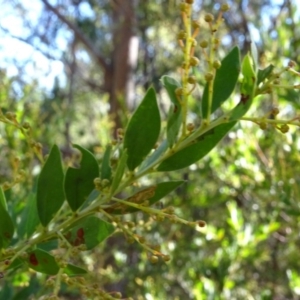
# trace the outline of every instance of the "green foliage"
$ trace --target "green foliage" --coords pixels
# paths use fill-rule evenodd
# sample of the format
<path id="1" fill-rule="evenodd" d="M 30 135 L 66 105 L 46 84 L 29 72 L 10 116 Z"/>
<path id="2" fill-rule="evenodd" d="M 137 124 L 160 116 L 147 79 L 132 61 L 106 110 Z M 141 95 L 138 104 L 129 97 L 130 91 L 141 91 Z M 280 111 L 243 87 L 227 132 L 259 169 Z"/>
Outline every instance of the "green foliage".
<path id="1" fill-rule="evenodd" d="M 76 246 L 85 245 L 87 250 L 92 249 L 114 232 L 114 226 L 96 217 L 87 217 L 73 224 L 71 229 L 67 229 L 65 233 L 65 237 L 71 245 Z"/>
<path id="2" fill-rule="evenodd" d="M 14 225 L 12 220 L 7 210 L 7 208 L 6 199 L 4 194 L 2 188 L 0 188 L 0 237 L 0 249 L 7 247 L 10 243 L 14 233 Z"/>
<path id="3" fill-rule="evenodd" d="M 94 156 L 89 151 L 78 145 L 73 146 L 81 151 L 82 156 L 80 164 L 80 168 L 75 168 L 69 167 L 66 173 L 64 182 L 64 186 L 66 198 L 72 210 L 75 211 L 85 202 L 88 196 L 94 188 L 94 179 L 99 177 L 99 168 L 98 163 Z"/>
<path id="4" fill-rule="evenodd" d="M 203 17 L 209 28 L 210 39 L 201 45 L 203 57 L 197 58 L 196 49 L 199 24 L 192 19 L 192 0 L 180 4 L 184 28 L 177 36 L 182 53 L 180 80 L 166 75 L 160 79 L 167 97 L 157 89 L 149 88 L 130 118 L 124 130 L 119 127 L 117 139 L 95 138 L 89 150 L 76 144 L 72 146 L 82 154 L 78 163 L 74 149 L 59 142 L 52 147 L 45 161 L 42 146 L 34 140 L 35 127 L 19 120 L 20 114 L 0 109 L 0 120 L 7 134 L 5 141 L 8 154 L 6 158 L 12 169 L 1 182 L 0 195 L 0 277 L 9 277 L 0 293 L 0 299 L 29 299 L 43 284 L 44 277 L 33 278 L 29 283 L 28 267 L 35 272 L 50 275 L 47 285 L 51 291 L 50 299 L 79 290 L 82 296 L 91 299 L 120 299 L 119 295 L 102 289 L 107 277 L 123 280 L 137 299 L 144 293 L 152 293 L 156 299 L 166 299 L 171 297 L 199 299 L 252 298 L 266 299 L 271 289 L 256 291 L 258 284 L 252 275 L 270 266 L 270 244 L 275 243 L 273 257 L 280 248 L 287 275 L 280 275 L 282 281 L 289 280 L 289 288 L 285 288 L 285 296 L 296 295 L 299 281 L 297 260 L 298 250 L 296 246 L 288 250 L 278 247 L 277 239 L 293 235 L 297 238 L 299 216 L 298 191 L 299 179 L 292 169 L 299 161 L 297 146 L 291 141 L 284 151 L 281 146 L 282 133 L 288 133 L 287 139 L 296 140 L 296 133 L 290 131 L 289 125 L 300 125 L 298 116 L 291 116 L 286 119 L 277 118 L 279 112 L 264 95 L 278 95 L 276 88 L 284 88 L 286 98 L 300 85 L 294 84 L 280 84 L 286 74 L 300 76 L 291 63 L 275 73 L 275 63 L 259 69 L 258 51 L 252 42 L 250 52 L 241 59 L 240 48 L 236 46 L 219 62 L 220 38 L 218 34 L 225 8 L 223 4 L 216 20 L 209 14 Z M 139 256 L 133 246 L 124 242 L 136 243 L 145 251 L 140 255 L 138 267 L 129 263 Z M 252 122 L 264 130 L 268 127 L 274 131 L 263 132 L 242 125 L 241 121 Z M 166 117 L 157 99 L 168 101 L 169 111 Z M 263 280 L 274 283 L 273 274 L 264 274 Z M 83 31 L 94 22 L 78 22 Z M 191 104 L 194 100 L 202 114 L 195 113 Z M 199 81 L 192 75 L 201 64 Z M 72 115 L 62 115 L 67 128 Z M 12 291 L 14 286 L 29 286 L 19 292 Z M 53 102 L 58 103 L 59 93 L 56 85 Z M 205 82 L 200 96 L 193 91 Z M 13 152 L 18 146 L 22 158 L 17 158 Z M 108 269 L 98 279 L 99 271 L 103 266 Z M 176 258 L 170 265 L 163 264 L 171 259 L 169 253 Z M 41 166 L 38 176 L 36 172 L 36 158 Z M 108 271 L 114 263 L 114 276 Z M 167 269 L 173 274 L 170 279 L 166 274 Z M 77 120 L 83 132 L 86 128 Z M 131 256 L 124 258 L 127 249 Z M 290 222 L 293 215 L 298 222 Z M 283 157 L 289 153 L 289 161 Z"/>
<path id="5" fill-rule="evenodd" d="M 181 88 L 180 83 L 171 77 L 167 76 L 163 76 L 161 80 L 162 84 L 163 84 L 167 91 L 172 104 L 170 108 L 169 113 L 167 124 L 167 138 L 169 147 L 172 148 L 177 139 L 182 122 L 181 104 L 178 100 L 178 96 L 176 94 L 176 89 Z"/>
<path id="6" fill-rule="evenodd" d="M 229 123 L 220 125 L 215 127 L 199 137 L 188 146 L 179 151 L 165 160 L 158 166 L 157 171 L 172 171 L 184 168 L 189 166 L 194 163 L 198 161 L 210 152 L 220 141 L 228 132 L 235 124 L 235 122 L 231 122 Z"/>
<path id="7" fill-rule="evenodd" d="M 138 166 L 139 166 L 148 153 L 153 149 L 157 141 L 160 132 L 161 120 L 156 98 L 156 94 L 153 88 L 150 88 L 147 92 L 144 98 L 135 112 L 131 118 L 128 124 L 125 132 L 124 143 L 124 149 L 128 149 L 127 150 L 128 157 L 127 162 L 128 169 L 132 171 Z"/>
<path id="8" fill-rule="evenodd" d="M 43 226 L 47 226 L 62 205 L 65 197 L 64 192 L 63 184 L 64 176 L 59 148 L 55 144 L 51 150 L 49 156 L 46 161 L 39 176 L 37 188 L 37 208 L 38 214 L 40 221 Z"/>
<path id="9" fill-rule="evenodd" d="M 211 109 L 210 113 L 215 112 L 230 96 L 234 90 L 237 82 L 240 71 L 240 52 L 238 47 L 234 47 L 221 62 L 221 68 L 217 69 L 214 81 L 213 88 Z M 209 100 L 208 101 L 209 89 L 208 84 L 206 84 L 203 94 L 202 101 L 202 110 L 203 118 L 206 119 L 208 118 L 208 114 Z"/>

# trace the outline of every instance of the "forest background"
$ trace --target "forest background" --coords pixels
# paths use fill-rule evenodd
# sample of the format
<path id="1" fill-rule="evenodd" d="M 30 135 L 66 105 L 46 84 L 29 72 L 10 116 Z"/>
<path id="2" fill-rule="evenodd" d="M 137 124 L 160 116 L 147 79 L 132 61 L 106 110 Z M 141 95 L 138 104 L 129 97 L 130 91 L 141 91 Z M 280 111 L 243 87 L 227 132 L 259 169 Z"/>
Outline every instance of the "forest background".
<path id="1" fill-rule="evenodd" d="M 299 138 L 298 127 L 293 127 L 285 134 L 271 127 L 263 130 L 256 124 L 246 120 L 240 122 L 230 134 L 204 159 L 186 169 L 165 175 L 165 179 L 187 180 L 187 183 L 164 199 L 162 205 L 174 207 L 176 214 L 187 220 L 205 220 L 208 226 L 196 230 L 182 224 L 171 224 L 167 221 L 155 222 L 141 212 L 127 217 L 127 221 L 133 220 L 144 226 L 143 237 L 161 246 L 172 258 L 168 263 L 151 264 L 144 250 L 136 244 L 128 244 L 123 234 L 115 234 L 91 252 L 85 252 L 81 259 L 88 267 L 87 282 L 96 282 L 108 291 L 119 291 L 125 298 L 142 299 L 300 299 L 299 231 L 300 215 Z M 1 75 L 0 106 L 2 110 L 15 112 L 19 121 L 30 122 L 36 140 L 42 145 L 44 154 L 49 152 L 52 144 L 58 143 L 66 164 L 73 154 L 72 143 L 82 145 L 100 157 L 104 147 L 116 133 L 114 128 L 122 128 L 150 85 L 157 91 L 161 108 L 167 115 L 168 105 L 160 80 L 164 74 L 178 76 L 182 54 L 177 43 L 177 35 L 182 25 L 177 1 L 117 0 L 6 1 L 2 0 L 0 13 L 1 59 Z M 235 45 L 239 46 L 243 56 L 249 51 L 251 40 L 256 43 L 261 68 L 272 64 L 278 67 L 286 66 L 289 60 L 300 62 L 300 25 L 297 1 L 242 1 L 228 1 L 231 10 L 224 14 L 224 23 L 220 31 L 221 41 L 220 56 L 223 57 Z M 28 170 L 26 142 L 22 134 L 11 127 L 0 124 L 0 185 L 10 181 L 21 166 Z M 32 295 L 42 294 L 43 276 L 18 270 L 0 281 L 0 299 L 34 299 Z M 279 91 L 265 96 L 269 101 L 256 101 L 247 116 L 263 116 L 275 107 L 279 109 L 280 117 L 288 119 L 296 115 L 300 105 L 299 92 L 292 90 Z M 31 188 L 30 184 L 40 171 L 39 165 L 33 163 L 26 181 L 5 192 L 11 210 L 17 215 L 23 209 Z M 208 29 L 202 20 L 207 12 L 217 14 L 220 7 L 219 2 L 194 0 L 194 14 L 204 24 L 200 31 L 200 38 L 208 36 Z M 78 290 L 65 287 L 61 293 L 62 299 L 83 299 Z M 201 86 L 195 93 L 192 109 L 197 112 Z"/>

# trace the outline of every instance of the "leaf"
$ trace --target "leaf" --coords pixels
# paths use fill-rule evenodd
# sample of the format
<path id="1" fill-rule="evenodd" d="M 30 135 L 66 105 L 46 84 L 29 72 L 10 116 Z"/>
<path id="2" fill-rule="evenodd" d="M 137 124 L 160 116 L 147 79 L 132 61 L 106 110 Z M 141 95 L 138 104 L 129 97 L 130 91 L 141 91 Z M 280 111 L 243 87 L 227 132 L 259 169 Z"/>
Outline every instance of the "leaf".
<path id="1" fill-rule="evenodd" d="M 175 181 L 163 182 L 156 185 L 141 190 L 130 197 L 125 200 L 136 203 L 141 203 L 147 200 L 150 206 L 157 202 L 185 182 L 186 181 Z M 139 209 L 125 205 L 120 203 L 116 203 L 105 209 L 106 212 L 113 214 L 124 214 L 131 213 L 139 211 Z"/>
<path id="2" fill-rule="evenodd" d="M 37 203 L 36 195 L 33 193 L 31 193 L 28 198 L 27 201 L 26 215 L 27 221 L 25 227 L 27 237 L 29 237 L 33 234 L 36 229 L 36 227 L 40 224 L 40 220 L 38 216 Z"/>
<path id="3" fill-rule="evenodd" d="M 100 219 L 96 217 L 92 216 L 93 217 L 88 217 L 78 221 L 69 229 L 64 233 L 65 237 L 73 246 L 77 246 L 82 244 L 86 245 L 87 249 L 88 250 L 92 249 L 109 236 L 116 230 L 113 225 Z"/>
<path id="4" fill-rule="evenodd" d="M 221 66 L 216 72 L 213 88 L 213 95 L 212 99 L 211 114 L 217 109 L 229 98 L 233 91 L 236 85 L 240 71 L 240 52 L 238 47 L 234 47 L 222 61 Z M 202 108 L 203 118 L 206 119 L 208 118 L 208 84 L 206 84 L 203 94 L 202 101 Z"/>
<path id="5" fill-rule="evenodd" d="M 240 118 L 247 112 L 252 104 L 254 96 L 255 96 L 256 82 L 256 75 L 253 68 L 253 65 L 251 56 L 248 53 L 243 60 L 242 66 L 243 82 L 242 80 L 241 91 L 241 97 L 240 101 L 236 107 L 230 112 L 230 116 L 229 120 L 232 121 L 238 120 Z"/>
<path id="6" fill-rule="evenodd" d="M 254 69 L 255 73 L 257 73 L 258 65 L 258 52 L 255 42 L 251 41 L 251 46 L 250 44 L 251 50 L 251 56 L 253 60 L 253 71 Z"/>
<path id="7" fill-rule="evenodd" d="M 7 247 L 10 243 L 14 233 L 14 225 L 10 216 L 7 211 L 6 199 L 3 191 L 1 187 L 0 188 L 0 194 L 1 199 L 0 204 L 0 249 Z"/>
<path id="8" fill-rule="evenodd" d="M 259 69 L 258 72 L 257 81 L 257 85 L 259 85 L 261 83 L 271 75 L 274 68 L 274 67 L 272 64 L 270 65 L 264 69 L 263 70 Z"/>
<path id="9" fill-rule="evenodd" d="M 127 150 L 125 149 L 122 154 L 119 160 L 117 168 L 114 175 L 111 187 L 111 196 L 115 192 L 119 185 L 123 177 L 126 166 L 127 158 L 128 160 Z"/>
<path id="10" fill-rule="evenodd" d="M 94 179 L 99 177 L 99 168 L 98 163 L 93 154 L 79 145 L 72 145 L 76 148 L 81 152 L 82 156 L 80 164 L 80 168 L 75 168 L 69 167 L 66 173 L 64 185 L 66 197 L 69 204 L 72 210 L 75 211 L 85 202 L 87 198 L 94 188 Z"/>
<path id="11" fill-rule="evenodd" d="M 56 237 L 54 235 L 54 237 L 44 242 L 38 244 L 37 247 L 38 248 L 47 252 L 49 252 L 55 249 L 59 248 L 58 241 Z"/>
<path id="12" fill-rule="evenodd" d="M 50 275 L 55 275 L 59 272 L 59 267 L 55 259 L 52 255 L 45 251 L 38 248 L 28 253 L 28 257 L 27 260 L 26 260 L 30 268 L 38 272 Z"/>
<path id="13" fill-rule="evenodd" d="M 81 207 L 80 210 L 82 210 L 86 208 L 95 200 L 100 196 L 100 192 L 98 190 L 94 189 L 89 195 L 87 198 L 87 199 Z"/>
<path id="14" fill-rule="evenodd" d="M 64 273 L 65 273 L 69 276 L 74 276 L 83 275 L 87 273 L 88 272 L 84 269 L 79 267 L 72 264 L 68 264 L 66 268 L 64 269 Z"/>
<path id="15" fill-rule="evenodd" d="M 21 258 L 18 258 L 14 259 L 12 263 L 11 262 L 7 268 L 7 269 L 14 270 L 12 269 L 16 269 L 18 268 L 24 264 L 24 260 L 21 259 Z"/>
<path id="16" fill-rule="evenodd" d="M 141 167 L 138 173 L 140 173 L 147 169 L 147 168 L 155 163 L 165 152 L 168 148 L 168 144 L 166 140 L 164 140 L 155 151 L 150 155 L 152 156 L 148 156 L 141 166 Z"/>
<path id="17" fill-rule="evenodd" d="M 172 103 L 172 104 L 169 111 L 167 123 L 167 138 L 170 149 L 173 146 L 177 139 L 178 134 L 182 123 L 182 117 L 181 106 L 180 102 L 179 102 L 175 92 L 177 88 L 181 87 L 180 83 L 171 77 L 167 76 L 163 76 L 161 80 L 163 84 L 166 89 Z"/>
<path id="18" fill-rule="evenodd" d="M 101 177 L 102 181 L 104 179 L 111 180 L 112 171 L 111 168 L 110 163 L 110 159 L 111 149 L 112 149 L 111 145 L 107 145 L 104 153 L 102 162 L 101 167 Z"/>
<path id="19" fill-rule="evenodd" d="M 38 179 L 37 188 L 37 208 L 38 214 L 40 221 L 43 226 L 47 226 L 54 216 L 57 211 L 59 210 L 63 203 L 65 198 L 64 194 L 63 183 L 64 177 L 62 165 L 60 152 L 58 146 L 54 145 L 51 150 L 49 155 L 42 169 Z"/>
<path id="20" fill-rule="evenodd" d="M 125 133 L 124 142 L 124 149 L 127 149 L 128 158 L 127 163 L 129 170 L 134 170 L 143 160 L 147 155 L 154 147 L 159 135 L 161 122 L 160 119 L 160 115 L 157 103 L 156 96 L 154 89 L 150 88 L 147 92 L 144 98 L 134 113 L 129 122 Z"/>
<path id="21" fill-rule="evenodd" d="M 181 150 L 180 150 L 165 160 L 158 166 L 157 171 L 171 171 L 181 169 L 189 166 L 192 164 L 197 162 L 212 150 L 236 123 L 237 122 L 231 122 L 229 123 L 221 124 L 212 129 L 201 136 L 192 144 Z"/>
<path id="22" fill-rule="evenodd" d="M 1 204 L 6 211 L 7 209 L 7 204 L 5 195 L 3 190 L 1 186 L 0 187 L 0 206 Z"/>

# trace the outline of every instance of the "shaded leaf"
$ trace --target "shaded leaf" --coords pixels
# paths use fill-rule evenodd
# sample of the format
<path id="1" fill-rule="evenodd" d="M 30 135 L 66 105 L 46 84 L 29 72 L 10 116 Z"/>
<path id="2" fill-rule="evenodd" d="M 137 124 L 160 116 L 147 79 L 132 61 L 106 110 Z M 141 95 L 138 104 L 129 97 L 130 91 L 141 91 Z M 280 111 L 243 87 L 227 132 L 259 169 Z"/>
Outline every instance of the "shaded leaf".
<path id="1" fill-rule="evenodd" d="M 79 145 L 73 145 L 81 152 L 82 156 L 80 164 L 80 168 L 75 168 L 69 167 L 66 173 L 64 185 L 65 192 L 67 200 L 72 210 L 75 211 L 85 202 L 87 198 L 94 188 L 94 179 L 99 177 L 99 168 L 98 163 L 93 154 Z"/>
<path id="2" fill-rule="evenodd" d="M 63 203 L 65 198 L 64 194 L 63 183 L 64 177 L 62 165 L 60 152 L 58 146 L 54 145 L 51 150 L 49 155 L 42 169 L 38 179 L 37 188 L 37 208 L 38 214 L 40 221 L 43 226 L 47 226 L 54 216 L 57 211 L 59 210 Z"/>
<path id="3" fill-rule="evenodd" d="M 43 273 L 50 275 L 54 275 L 58 273 L 59 269 L 59 267 L 55 259 L 52 255 L 45 251 L 38 248 L 28 253 L 28 257 L 27 260 L 26 260 L 30 268 L 38 272 Z"/>
<path id="4" fill-rule="evenodd" d="M 26 223 L 25 228 L 27 237 L 30 237 L 35 231 L 37 227 L 40 223 L 40 220 L 38 216 L 37 203 L 36 195 L 33 193 L 31 193 L 28 198 L 26 202 L 27 202 L 27 206 L 25 216 L 27 220 Z"/>
<path id="5" fill-rule="evenodd" d="M 17 258 L 11 263 L 10 263 L 7 269 L 16 269 L 23 265 L 24 263 L 24 262 L 21 258 Z"/>
<path id="6" fill-rule="evenodd" d="M 74 276 L 83 275 L 87 273 L 88 272 L 84 269 L 79 267 L 72 264 L 68 264 L 66 268 L 64 269 L 64 273 L 65 273 L 69 276 Z"/>
<path id="7" fill-rule="evenodd" d="M 234 47 L 222 61 L 221 66 L 216 72 L 213 88 L 213 96 L 212 100 L 211 113 L 212 113 L 217 109 L 229 98 L 233 91 L 236 85 L 240 71 L 240 52 L 238 47 Z M 203 94 L 202 101 L 202 110 L 203 118 L 208 119 L 208 84 L 206 84 Z"/>
<path id="8" fill-rule="evenodd" d="M 7 204 L 5 195 L 3 190 L 1 186 L 0 187 L 0 206 L 1 204 L 6 211 L 7 209 Z"/>
<path id="9" fill-rule="evenodd" d="M 177 139 L 178 134 L 181 126 L 182 120 L 181 104 L 178 100 L 175 92 L 177 88 L 181 87 L 180 83 L 171 77 L 167 76 L 163 76 L 161 80 L 163 85 L 166 89 L 172 104 L 169 111 L 167 123 L 167 138 L 170 149 L 173 146 Z"/>
<path id="10" fill-rule="evenodd" d="M 179 151 L 175 153 L 160 164 L 157 169 L 159 171 L 171 171 L 181 169 L 189 166 L 192 164 L 197 162 L 212 150 L 236 123 L 237 122 L 230 122 L 217 126 L 204 134 L 198 138 L 194 143 Z"/>
<path id="11" fill-rule="evenodd" d="M 107 145 L 104 153 L 102 162 L 101 167 L 101 177 L 102 181 L 104 179 L 111 180 L 112 170 L 111 171 L 110 161 L 111 149 L 112 149 L 111 145 Z"/>
<path id="12" fill-rule="evenodd" d="M 138 173 L 140 173 L 147 169 L 147 168 L 155 163 L 165 152 L 168 148 L 168 144 L 166 140 L 164 140 L 154 152 L 149 156 L 146 159 L 141 166 L 141 167 Z"/>
<path id="13" fill-rule="evenodd" d="M 263 70 L 259 69 L 258 71 L 257 80 L 257 85 L 259 85 L 261 83 L 271 75 L 274 68 L 274 67 L 272 64 L 270 65 L 264 69 Z"/>
<path id="14" fill-rule="evenodd" d="M 157 202 L 174 190 L 186 181 L 170 181 L 166 182 L 158 183 L 157 185 L 146 188 L 141 190 L 125 200 L 130 202 L 137 203 L 141 203 L 147 200 L 150 206 Z M 106 212 L 114 214 L 125 214 L 140 211 L 136 208 L 132 207 L 120 203 L 116 203 L 105 209 Z"/>
<path id="15" fill-rule="evenodd" d="M 156 96 L 154 89 L 150 88 L 146 93 L 144 98 L 132 116 L 129 122 L 125 133 L 124 142 L 124 149 L 127 149 L 128 158 L 127 163 L 129 170 L 134 170 L 143 160 L 147 155 L 154 147 L 159 135 L 161 122 L 160 119 L 160 115 L 157 103 Z"/>
<path id="16" fill-rule="evenodd" d="M 38 248 L 47 252 L 49 252 L 53 250 L 58 248 L 59 247 L 58 245 L 58 241 L 56 237 L 51 238 L 53 239 L 48 240 L 37 245 L 37 249 Z"/>
<path id="17" fill-rule="evenodd" d="M 7 209 L 6 200 L 4 193 L 1 187 L 0 188 L 0 194 L 1 199 L 0 204 L 0 249 L 1 249 L 9 245 L 13 236 L 14 232 L 14 225 L 10 216 L 8 213 Z"/>
<path id="18" fill-rule="evenodd" d="M 127 150 L 125 149 L 122 153 L 122 154 L 118 162 L 118 165 L 114 175 L 111 187 L 111 194 L 113 195 L 114 191 L 115 192 L 119 185 L 123 177 L 126 166 L 127 158 L 128 160 Z"/>
<path id="19" fill-rule="evenodd" d="M 86 245 L 87 249 L 88 250 L 92 249 L 109 236 L 113 233 L 115 229 L 113 225 L 100 219 L 96 217 L 92 216 L 93 217 L 88 217 L 78 221 L 71 228 L 66 230 L 65 237 L 73 246 L 77 246 L 82 244 Z"/>
<path id="20" fill-rule="evenodd" d="M 81 207 L 80 210 L 82 210 L 89 206 L 91 203 L 99 197 L 100 193 L 98 190 L 94 189 L 89 195 L 87 198 L 87 199 Z"/>

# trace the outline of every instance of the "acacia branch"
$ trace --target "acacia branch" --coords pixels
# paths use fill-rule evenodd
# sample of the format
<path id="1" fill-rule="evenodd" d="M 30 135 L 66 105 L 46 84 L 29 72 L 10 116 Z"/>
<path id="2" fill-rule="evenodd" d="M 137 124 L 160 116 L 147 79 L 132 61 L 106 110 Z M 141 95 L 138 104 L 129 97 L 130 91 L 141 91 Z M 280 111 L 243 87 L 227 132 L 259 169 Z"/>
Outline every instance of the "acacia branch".
<path id="1" fill-rule="evenodd" d="M 74 33 L 77 39 L 83 43 L 87 49 L 96 60 L 99 64 L 103 68 L 106 70 L 108 69 L 108 66 L 101 54 L 98 51 L 90 39 L 88 39 L 84 33 L 73 23 L 70 21 L 62 14 L 60 12 L 57 8 L 53 6 L 46 0 L 40 0 L 43 2 L 47 9 L 54 13 L 60 20 L 62 22 L 68 26 Z"/>

